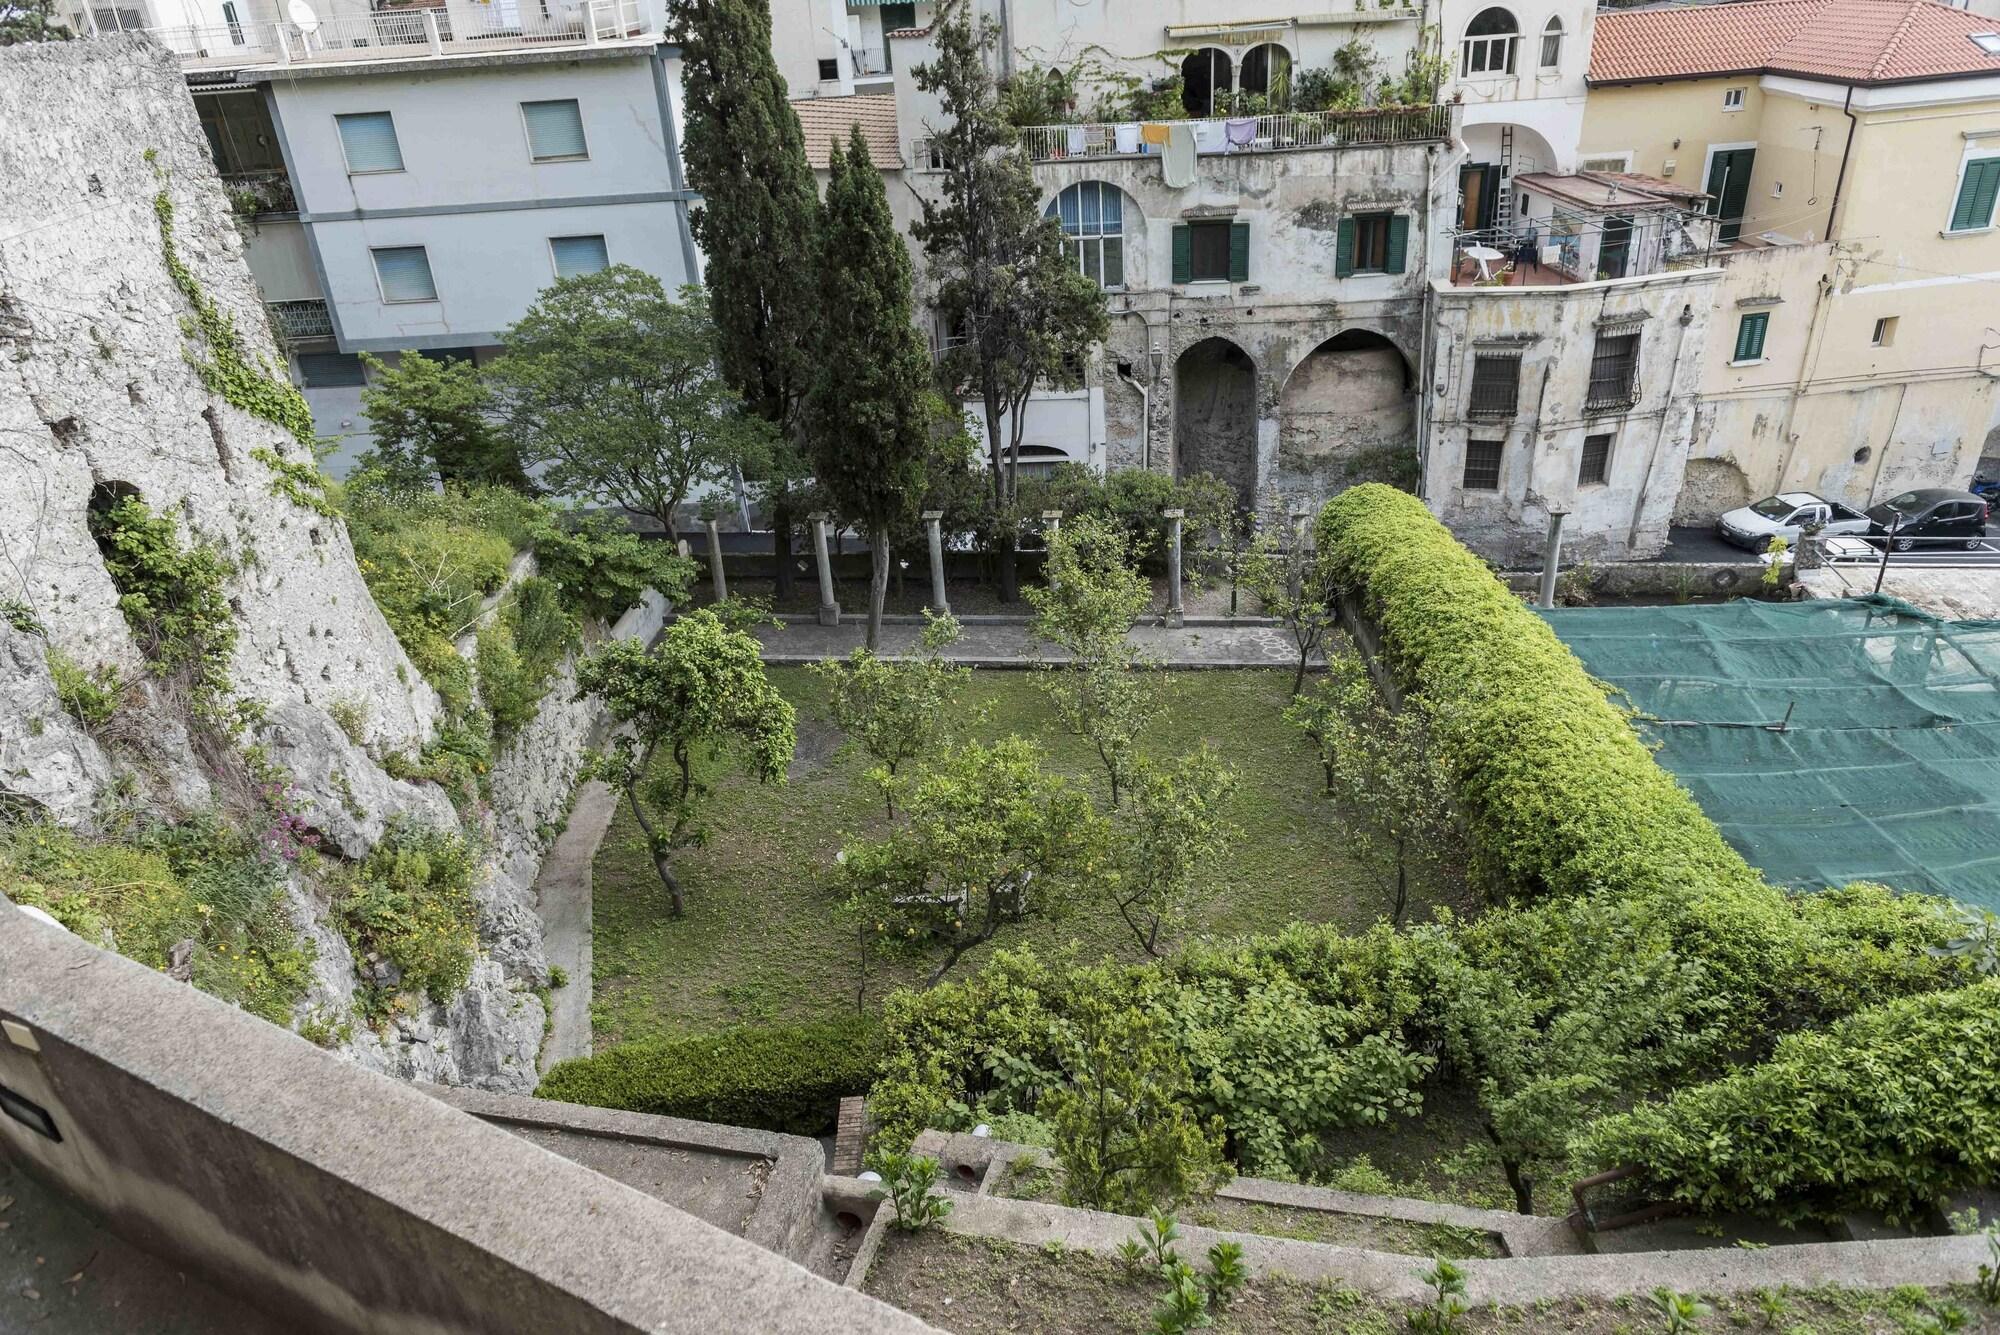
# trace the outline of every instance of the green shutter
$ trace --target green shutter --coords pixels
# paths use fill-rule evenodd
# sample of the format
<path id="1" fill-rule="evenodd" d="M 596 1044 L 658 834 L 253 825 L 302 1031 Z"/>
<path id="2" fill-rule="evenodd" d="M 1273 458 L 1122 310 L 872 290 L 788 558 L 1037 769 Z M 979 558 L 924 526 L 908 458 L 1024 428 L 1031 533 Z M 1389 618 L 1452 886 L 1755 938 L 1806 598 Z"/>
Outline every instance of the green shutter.
<path id="1" fill-rule="evenodd" d="M 2000 157 L 1974 160 L 1966 165 L 1949 230 L 1957 231 L 1986 228 L 1992 224 L 1996 194 L 2000 194 Z"/>
<path id="2" fill-rule="evenodd" d="M 1401 274 L 1405 269 L 1409 222 L 1409 215 L 1398 213 L 1390 216 L 1387 231 L 1387 244 L 1384 271 L 1390 274 Z"/>
<path id="3" fill-rule="evenodd" d="M 1249 253 L 1250 223 L 1238 221 L 1230 225 L 1229 276 L 1231 282 L 1246 282 L 1249 277 Z"/>
<path id="4" fill-rule="evenodd" d="M 1181 284 L 1192 282 L 1191 229 L 1187 224 L 1178 224 L 1173 227 L 1172 238 L 1172 281 Z"/>
<path id="5" fill-rule="evenodd" d="M 1344 217 L 1338 222 L 1336 237 L 1336 276 L 1344 278 L 1353 274 L 1354 270 L 1356 242 L 1356 227 L 1353 217 Z"/>
<path id="6" fill-rule="evenodd" d="M 1769 316 L 1768 311 L 1744 315 L 1741 319 L 1733 360 L 1740 362 L 1758 360 L 1762 355 Z"/>

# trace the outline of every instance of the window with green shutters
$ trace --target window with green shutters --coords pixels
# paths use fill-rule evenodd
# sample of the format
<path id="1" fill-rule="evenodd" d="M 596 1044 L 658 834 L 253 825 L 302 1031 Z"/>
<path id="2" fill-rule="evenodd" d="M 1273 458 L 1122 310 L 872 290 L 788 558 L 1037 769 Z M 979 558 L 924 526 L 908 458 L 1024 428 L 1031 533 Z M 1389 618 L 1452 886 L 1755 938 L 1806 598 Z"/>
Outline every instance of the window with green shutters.
<path id="1" fill-rule="evenodd" d="M 1992 225 L 1996 195 L 2000 195 L 2000 156 L 1973 160 L 1965 165 L 1955 206 L 1951 218 L 1949 231 L 1984 230 Z"/>
<path id="2" fill-rule="evenodd" d="M 1400 274 L 1406 269 L 1409 216 L 1404 214 L 1369 213 L 1351 215 L 1340 220 L 1336 234 L 1336 277 L 1346 277 L 1356 274 Z"/>
<path id="3" fill-rule="evenodd" d="M 1769 312 L 1755 312 L 1742 315 L 1739 325 L 1733 358 L 1733 362 L 1750 362 L 1762 359 L 1769 316 Z"/>
<path id="4" fill-rule="evenodd" d="M 404 171 L 404 164 L 391 113 L 384 111 L 335 115 L 335 119 L 348 171 L 352 174 Z"/>
<path id="5" fill-rule="evenodd" d="M 1203 221 L 1174 226 L 1172 236 L 1173 282 L 1179 284 L 1209 282 L 1246 282 L 1249 277 L 1249 226 L 1247 222 Z"/>

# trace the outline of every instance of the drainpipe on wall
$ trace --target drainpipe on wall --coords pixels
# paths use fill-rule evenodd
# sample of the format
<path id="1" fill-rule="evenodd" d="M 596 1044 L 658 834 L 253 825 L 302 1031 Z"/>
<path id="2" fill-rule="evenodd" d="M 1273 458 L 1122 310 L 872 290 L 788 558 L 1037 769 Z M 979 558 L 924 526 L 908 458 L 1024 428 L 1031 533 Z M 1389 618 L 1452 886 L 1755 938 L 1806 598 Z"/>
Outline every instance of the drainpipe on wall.
<path id="1" fill-rule="evenodd" d="M 1849 121 L 1848 130 L 1830 207 L 1824 240 L 1830 243 L 1834 240 L 1834 223 L 1841 197 L 1845 171 L 1848 164 L 1858 120 L 1851 111 L 1852 85 L 1847 88 L 1842 111 Z"/>
<path id="2" fill-rule="evenodd" d="M 1676 349 L 1669 375 L 1667 397 L 1662 409 L 1660 425 L 1638 490 L 1627 538 L 1627 552 L 1628 558 L 1634 544 L 1660 451 L 1672 416 L 1675 384 L 1684 346 L 1686 330 L 1692 322 L 1692 306 L 1685 304 L 1683 312 L 1677 323 Z"/>
<path id="3" fill-rule="evenodd" d="M 1799 401 L 1809 380 L 1817 358 L 1815 335 L 1823 342 L 1824 332 L 1821 315 L 1836 287 L 1832 276 L 1824 274 L 1818 279 L 1816 300 L 1810 314 L 1805 344 L 1791 394 L 1787 403 L 1779 438 L 1783 451 L 1780 468 L 1773 487 L 1774 492 L 1784 490 L 1796 450 L 1797 440 L 1791 428 Z M 1828 243 L 1830 248 L 1829 259 L 1838 264 L 1832 243 Z"/>

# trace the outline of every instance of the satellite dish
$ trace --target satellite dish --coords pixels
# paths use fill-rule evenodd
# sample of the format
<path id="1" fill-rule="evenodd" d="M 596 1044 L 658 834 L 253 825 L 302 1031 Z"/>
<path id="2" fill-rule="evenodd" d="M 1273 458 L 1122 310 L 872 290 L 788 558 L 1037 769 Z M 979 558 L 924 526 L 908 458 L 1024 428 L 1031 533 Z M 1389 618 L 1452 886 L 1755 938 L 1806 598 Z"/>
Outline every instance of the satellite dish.
<path id="1" fill-rule="evenodd" d="M 320 18 L 306 0 L 288 0 L 287 13 L 292 23 L 304 33 L 311 34 L 317 31 L 321 24 Z"/>

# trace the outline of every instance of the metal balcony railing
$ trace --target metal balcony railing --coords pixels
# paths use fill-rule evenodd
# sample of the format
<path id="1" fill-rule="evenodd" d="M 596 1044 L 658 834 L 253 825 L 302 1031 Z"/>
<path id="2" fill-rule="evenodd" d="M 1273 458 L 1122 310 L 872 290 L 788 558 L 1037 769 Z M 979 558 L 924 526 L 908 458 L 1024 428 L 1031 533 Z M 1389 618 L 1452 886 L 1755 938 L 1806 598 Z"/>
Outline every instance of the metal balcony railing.
<path id="1" fill-rule="evenodd" d="M 317 338 L 332 338 L 334 333 L 327 304 L 324 300 L 296 300 L 268 303 L 266 307 L 273 329 L 282 341 L 289 342 Z"/>
<path id="2" fill-rule="evenodd" d="M 230 199 L 233 211 L 240 215 L 253 217 L 273 213 L 294 213 L 298 210 L 294 186 L 288 175 L 282 171 L 227 173 L 221 177 Z"/>
<path id="3" fill-rule="evenodd" d="M 889 75 L 892 71 L 887 47 L 867 47 L 855 46 L 848 49 L 856 78 Z"/>
<path id="4" fill-rule="evenodd" d="M 232 67 L 403 58 L 575 45 L 592 45 L 660 32 L 658 7 L 647 0 L 585 0 L 571 5 L 553 5 L 546 16 L 528 9 L 511 15 L 492 5 L 460 11 L 456 19 L 449 7 L 391 9 L 360 16 L 321 19 L 309 31 L 292 22 L 243 23 L 200 27 L 159 27 L 145 30 L 179 56 L 183 67 Z"/>
<path id="5" fill-rule="evenodd" d="M 1448 140 L 1452 135 L 1455 107 L 1446 104 L 1344 111 L 1292 112 L 1237 118 L 1213 118 L 1175 122 L 1193 127 L 1198 154 L 1257 153 L 1413 143 Z M 1161 146 L 1143 142 L 1140 121 L 1121 123 L 1088 123 L 1033 126 L 1018 130 L 1023 149 L 1036 162 L 1077 159 L 1134 157 L 1162 152 Z M 911 160 L 922 165 L 929 156 L 928 141 L 918 140 Z"/>

